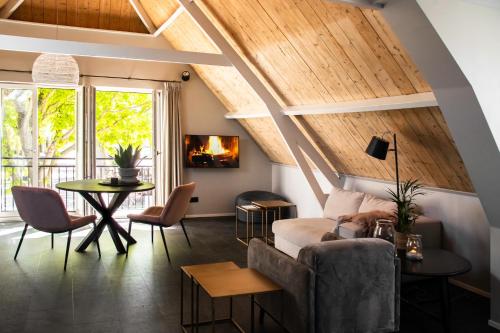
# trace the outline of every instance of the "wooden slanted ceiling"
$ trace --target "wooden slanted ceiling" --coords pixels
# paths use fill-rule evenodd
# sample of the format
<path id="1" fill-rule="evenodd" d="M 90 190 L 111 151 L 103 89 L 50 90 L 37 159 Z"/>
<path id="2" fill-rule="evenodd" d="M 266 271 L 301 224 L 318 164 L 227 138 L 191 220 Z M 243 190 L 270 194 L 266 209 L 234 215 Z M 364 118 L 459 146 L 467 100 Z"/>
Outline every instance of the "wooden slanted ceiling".
<path id="1" fill-rule="evenodd" d="M 20 7 L 16 10 L 10 18 L 17 20 L 42 23 L 55 24 L 91 28 L 134 32 L 149 33 L 130 4 L 128 0 L 24 0 Z"/>
<path id="2" fill-rule="evenodd" d="M 333 104 L 337 102 L 406 95 L 432 91 L 422 76 L 397 38 L 377 11 L 336 4 L 323 0 L 296 0 L 292 1 L 274 0 L 196 0 L 198 4 L 226 38 L 264 81 L 284 106 Z M 367 157 L 364 150 L 372 135 L 380 134 L 388 130 L 398 133 L 402 179 L 417 178 L 427 185 L 457 190 L 473 192 L 473 187 L 438 107 L 400 110 L 344 114 L 296 116 L 295 119 L 332 165 L 341 173 L 390 180 L 395 179 L 392 155 L 384 162 Z M 257 113 L 267 108 L 234 68 L 221 68 L 209 66 L 193 66 L 199 75 L 220 99 L 230 112 Z M 294 161 L 270 118 L 253 118 L 239 120 L 274 162 L 290 164 Z M 186 12 L 163 34 L 175 48 L 190 51 L 219 52 Z M 140 0 L 156 26 L 164 22 L 178 7 L 176 0 Z"/>

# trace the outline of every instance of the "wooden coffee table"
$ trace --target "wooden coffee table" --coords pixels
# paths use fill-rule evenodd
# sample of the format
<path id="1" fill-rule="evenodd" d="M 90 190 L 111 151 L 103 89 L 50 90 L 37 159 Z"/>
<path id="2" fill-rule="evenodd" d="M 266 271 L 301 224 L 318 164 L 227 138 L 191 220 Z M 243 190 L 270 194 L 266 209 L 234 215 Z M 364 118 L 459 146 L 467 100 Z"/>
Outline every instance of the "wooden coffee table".
<path id="1" fill-rule="evenodd" d="M 230 322 L 241 332 L 245 332 L 243 328 L 233 319 L 233 297 L 242 296 L 250 296 L 251 314 L 250 312 L 251 328 L 250 332 L 254 332 L 254 314 L 255 295 L 274 292 L 281 292 L 281 298 L 283 302 L 282 288 L 271 280 L 254 269 L 244 268 L 240 268 L 232 262 L 226 262 L 222 263 L 188 266 L 181 267 L 182 273 L 191 278 L 192 283 L 191 298 L 191 314 L 192 320 L 191 324 L 187 324 L 183 323 L 183 300 L 181 297 L 181 326 L 184 331 L 187 332 L 186 328 L 191 327 L 191 332 L 198 329 L 200 325 L 211 325 L 213 333 L 215 330 L 215 325 L 219 323 Z M 200 286 L 209 297 L 211 302 L 211 321 L 205 322 L 199 322 L 199 294 Z M 221 319 L 215 319 L 215 299 L 229 298 L 229 317 Z M 193 287 L 196 286 L 196 296 L 193 298 Z M 196 304 L 196 310 L 194 310 L 193 303 L 194 299 Z"/>

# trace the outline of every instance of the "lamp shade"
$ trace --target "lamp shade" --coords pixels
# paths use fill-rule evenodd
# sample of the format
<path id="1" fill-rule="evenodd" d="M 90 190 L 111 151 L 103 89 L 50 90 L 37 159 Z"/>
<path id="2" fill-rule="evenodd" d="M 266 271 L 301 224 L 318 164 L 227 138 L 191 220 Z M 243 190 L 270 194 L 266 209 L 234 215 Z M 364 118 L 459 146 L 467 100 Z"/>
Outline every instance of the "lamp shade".
<path id="1" fill-rule="evenodd" d="M 73 85 L 78 84 L 79 80 L 79 68 L 77 63 L 73 57 L 67 55 L 51 54 L 41 54 L 35 61 L 33 65 L 32 74 L 33 82 L 37 83 Z"/>
<path id="2" fill-rule="evenodd" d="M 381 160 L 385 160 L 389 149 L 389 142 L 385 140 L 382 138 L 375 136 L 373 136 L 365 152 L 369 155 L 373 157 Z"/>

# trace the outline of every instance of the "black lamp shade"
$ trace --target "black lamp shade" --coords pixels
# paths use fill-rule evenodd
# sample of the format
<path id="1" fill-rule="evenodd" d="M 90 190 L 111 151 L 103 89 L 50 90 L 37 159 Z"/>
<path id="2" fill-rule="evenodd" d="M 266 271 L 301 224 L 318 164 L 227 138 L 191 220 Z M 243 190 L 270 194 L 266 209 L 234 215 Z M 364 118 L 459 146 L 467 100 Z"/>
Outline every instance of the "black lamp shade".
<path id="1" fill-rule="evenodd" d="M 385 160 L 389 149 L 389 142 L 385 140 L 382 138 L 375 136 L 373 136 L 365 152 L 369 155 L 373 157 L 381 160 Z"/>

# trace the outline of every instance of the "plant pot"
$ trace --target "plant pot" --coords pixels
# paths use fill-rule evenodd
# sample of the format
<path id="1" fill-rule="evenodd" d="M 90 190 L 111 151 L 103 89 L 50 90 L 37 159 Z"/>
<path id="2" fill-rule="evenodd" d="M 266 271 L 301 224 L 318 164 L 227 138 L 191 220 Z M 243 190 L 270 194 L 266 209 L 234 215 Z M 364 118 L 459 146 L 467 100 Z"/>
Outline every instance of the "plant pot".
<path id="1" fill-rule="evenodd" d="M 138 168 L 118 168 L 119 175 L 120 177 L 120 181 L 124 183 L 136 183 L 138 182 L 138 178 L 137 178 L 140 171 L 140 169 Z"/>
<path id="2" fill-rule="evenodd" d="M 397 250 L 402 250 L 406 251 L 406 247 L 408 239 L 408 234 L 406 233 L 396 232 L 396 236 L 395 245 Z"/>

